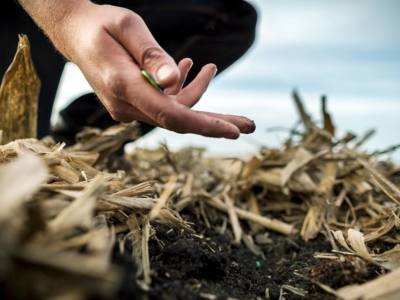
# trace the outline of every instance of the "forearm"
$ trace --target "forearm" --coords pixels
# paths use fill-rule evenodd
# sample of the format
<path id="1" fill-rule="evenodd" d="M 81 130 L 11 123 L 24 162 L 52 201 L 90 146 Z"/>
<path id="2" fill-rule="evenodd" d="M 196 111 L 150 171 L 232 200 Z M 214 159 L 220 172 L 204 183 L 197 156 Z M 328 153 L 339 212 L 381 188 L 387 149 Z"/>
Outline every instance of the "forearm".
<path id="1" fill-rule="evenodd" d="M 66 32 L 71 29 L 68 25 L 69 20 L 73 14 L 78 12 L 80 7 L 81 7 L 91 2 L 88 0 L 17 0 L 20 4 L 36 23 L 48 36 L 54 44 L 64 55 L 68 56 L 65 43 L 63 37 L 70 33 Z"/>

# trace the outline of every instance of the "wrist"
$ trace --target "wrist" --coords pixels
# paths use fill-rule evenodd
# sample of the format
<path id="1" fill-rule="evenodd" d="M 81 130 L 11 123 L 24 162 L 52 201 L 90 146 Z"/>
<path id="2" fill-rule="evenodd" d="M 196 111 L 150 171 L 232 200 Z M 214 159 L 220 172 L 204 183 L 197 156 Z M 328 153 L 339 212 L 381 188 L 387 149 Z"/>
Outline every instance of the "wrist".
<path id="1" fill-rule="evenodd" d="M 59 51 L 69 58 L 67 48 L 69 36 L 71 35 L 72 25 L 76 15 L 82 15 L 86 10 L 86 8 L 94 4 L 87 0 L 34 0 L 36 1 L 28 0 L 18 0 L 21 5 L 37 24 L 47 35 Z"/>
<path id="2" fill-rule="evenodd" d="M 55 46 L 67 59 L 71 60 L 72 53 L 71 49 L 74 43 L 74 40 L 78 34 L 79 30 L 81 30 L 78 20 L 86 14 L 91 5 L 95 5 L 91 1 L 87 0 L 57 0 L 54 2 L 64 2 L 60 5 L 53 9 L 59 10 L 59 14 L 54 18 L 53 24 L 47 24 L 50 26 L 47 28 L 43 28 Z"/>

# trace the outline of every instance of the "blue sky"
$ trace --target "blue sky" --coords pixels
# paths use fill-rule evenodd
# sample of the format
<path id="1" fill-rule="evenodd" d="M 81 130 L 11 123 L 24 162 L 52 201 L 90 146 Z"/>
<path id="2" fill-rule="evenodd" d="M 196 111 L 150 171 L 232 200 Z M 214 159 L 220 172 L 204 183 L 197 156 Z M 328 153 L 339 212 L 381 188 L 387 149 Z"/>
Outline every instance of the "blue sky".
<path id="1" fill-rule="evenodd" d="M 400 111 L 400 23 L 398 18 L 400 10 L 400 0 L 338 0 L 332 1 L 310 0 L 253 0 L 259 11 L 260 17 L 257 41 L 251 51 L 237 63 L 216 79 L 198 106 L 199 109 L 226 113 L 245 114 L 256 121 L 258 128 L 254 135 L 241 137 L 238 141 L 217 140 L 189 135 L 180 135 L 162 130 L 158 130 L 141 140 L 139 146 L 154 147 L 161 141 L 166 141 L 173 148 L 189 145 L 206 146 L 211 153 L 230 155 L 257 152 L 257 145 L 278 146 L 285 135 L 268 132 L 266 128 L 278 126 L 290 127 L 297 119 L 290 97 L 293 88 L 298 88 L 304 96 L 309 110 L 319 117 L 319 96 L 326 93 L 330 100 L 329 105 L 341 133 L 348 129 L 360 134 L 372 127 L 378 130 L 378 135 L 367 144 L 370 149 L 383 148 L 392 144 L 400 143 L 400 134 L 398 130 Z M 68 66 L 58 96 L 58 108 L 72 98 L 90 89 L 75 67 Z M 400 160 L 400 154 L 396 153 L 395 158 Z"/>
<path id="2" fill-rule="evenodd" d="M 333 1 L 307 0 L 290 1 L 286 0 L 260 0 L 255 2 L 260 12 L 260 17 L 258 42 L 250 55 L 245 67 L 233 71 L 229 80 L 232 85 L 241 88 L 245 86 L 253 89 L 289 89 L 295 85 L 305 91 L 322 90 L 321 92 L 347 95 L 351 93 L 390 98 L 400 94 L 400 33 L 398 17 L 400 10 L 400 1 L 392 0 L 375 1 L 369 0 L 355 0 L 351 1 L 337 0 Z"/>

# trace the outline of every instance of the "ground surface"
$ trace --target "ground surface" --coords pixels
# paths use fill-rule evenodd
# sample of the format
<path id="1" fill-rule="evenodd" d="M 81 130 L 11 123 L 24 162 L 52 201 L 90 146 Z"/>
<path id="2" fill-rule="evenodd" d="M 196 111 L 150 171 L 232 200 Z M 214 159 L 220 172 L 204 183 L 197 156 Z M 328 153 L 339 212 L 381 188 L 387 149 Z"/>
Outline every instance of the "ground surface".
<path id="1" fill-rule="evenodd" d="M 139 295 L 138 290 L 130 284 L 128 279 L 124 284 L 120 296 L 127 299 L 133 297 L 145 299 L 224 299 L 232 298 L 241 299 L 266 299 L 266 289 L 271 299 L 279 299 L 283 285 L 283 299 L 335 299 L 335 297 L 325 292 L 313 282 L 317 281 L 333 288 L 337 288 L 354 283 L 363 283 L 376 277 L 384 271 L 374 265 L 367 265 L 359 259 L 354 257 L 344 257 L 343 261 L 335 260 L 319 259 L 313 258 L 314 252 L 330 252 L 331 247 L 322 235 L 314 241 L 306 243 L 299 238 L 290 238 L 276 234 L 271 234 L 258 245 L 264 253 L 264 258 L 255 255 L 244 245 L 237 246 L 232 244 L 232 237 L 229 228 L 223 235 L 201 224 L 196 226 L 196 234 L 186 232 L 161 225 L 157 227 L 156 234 L 150 241 L 151 267 L 153 272 L 153 284 L 149 292 Z M 296 288 L 305 295 L 296 294 L 286 289 L 284 285 Z M 134 278 L 127 272 L 127 278 Z"/>

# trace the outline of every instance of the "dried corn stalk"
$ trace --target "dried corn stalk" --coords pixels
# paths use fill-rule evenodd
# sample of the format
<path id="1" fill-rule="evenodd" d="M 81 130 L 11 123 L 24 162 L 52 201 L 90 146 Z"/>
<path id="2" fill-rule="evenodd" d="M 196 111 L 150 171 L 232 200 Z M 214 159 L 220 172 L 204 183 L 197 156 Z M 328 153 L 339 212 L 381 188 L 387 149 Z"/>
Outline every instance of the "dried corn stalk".
<path id="1" fill-rule="evenodd" d="M 12 63 L 5 74 L 0 87 L 0 124 L 1 136 L 0 143 L 7 143 L 15 139 L 24 138 L 36 137 L 38 100 L 40 88 L 40 81 L 36 73 L 30 54 L 30 48 L 29 41 L 26 35 L 21 35 L 19 38 L 18 48 Z"/>

